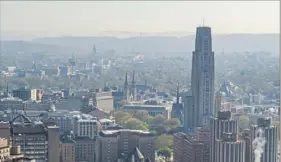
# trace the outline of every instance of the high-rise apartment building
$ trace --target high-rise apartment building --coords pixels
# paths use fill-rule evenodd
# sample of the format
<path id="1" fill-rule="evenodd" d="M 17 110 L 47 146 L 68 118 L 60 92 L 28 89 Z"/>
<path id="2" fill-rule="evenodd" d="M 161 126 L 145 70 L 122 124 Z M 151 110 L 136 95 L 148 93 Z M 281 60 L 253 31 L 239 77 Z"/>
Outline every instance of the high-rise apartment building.
<path id="1" fill-rule="evenodd" d="M 45 125 L 41 122 L 32 122 L 30 119 L 23 115 L 19 115 L 11 121 L 11 137 L 12 145 L 19 145 L 21 149 L 21 152 L 28 158 L 34 159 L 38 162 L 59 162 L 59 128 L 55 126 L 47 126 Z"/>
<path id="2" fill-rule="evenodd" d="M 192 56 L 192 74 L 191 88 L 193 100 L 193 111 L 192 117 L 193 123 L 193 127 L 203 126 L 208 124 L 210 117 L 213 116 L 217 112 L 214 112 L 214 57 L 214 53 L 212 50 L 212 44 L 211 27 L 197 27 L 195 45 L 195 50 Z"/>
<path id="3" fill-rule="evenodd" d="M 31 98 L 31 89 L 29 89 L 26 87 L 22 87 L 18 89 L 12 91 L 13 97 L 17 97 L 23 100 L 24 101 L 30 100 Z"/>
<path id="4" fill-rule="evenodd" d="M 238 140 L 237 135 L 236 133 L 227 133 L 225 132 L 221 135 L 223 136 L 219 139 L 216 139 L 216 143 L 215 158 L 216 162 L 245 162 L 245 141 Z"/>
<path id="5" fill-rule="evenodd" d="M 271 118 L 259 118 L 257 122 L 257 125 L 252 125 L 251 128 L 251 137 L 250 146 L 252 147 L 250 155 L 251 162 L 255 162 L 255 153 L 257 142 L 256 144 L 257 139 L 259 142 L 264 142 L 264 146 L 260 148 L 263 148 L 261 157 L 260 162 L 277 162 L 278 150 L 277 131 L 277 127 L 272 125 L 271 120 Z"/>
<path id="6" fill-rule="evenodd" d="M 238 134 L 238 125 L 237 120 L 232 119 L 231 116 L 231 112 L 229 111 L 224 111 L 226 112 L 219 111 L 216 117 L 211 118 L 210 125 L 211 134 L 211 138 L 210 143 L 211 141 L 210 154 L 210 162 L 217 162 L 216 159 L 217 159 L 216 156 L 218 156 L 217 151 L 218 148 L 216 140 L 222 140 L 224 135 L 224 133 L 233 133 L 236 137 Z"/>
<path id="7" fill-rule="evenodd" d="M 210 150 L 210 132 L 208 129 L 199 127 L 197 128 L 196 128 L 194 133 L 191 133 L 187 134 L 179 132 L 179 133 L 174 134 L 174 141 L 173 152 L 174 162 L 209 162 L 210 154 L 209 156 Z"/>
<path id="8" fill-rule="evenodd" d="M 148 159 L 152 162 L 155 162 L 155 135 L 149 132 L 147 132 L 139 130 L 133 130 L 122 129 L 118 130 L 105 130 L 100 132 L 100 135 L 97 140 L 97 145 L 96 154 L 97 158 L 96 160 L 100 162 L 111 162 L 115 161 L 120 158 L 126 159 L 128 160 L 131 155 L 131 154 L 137 147 L 139 151 L 140 151 L 144 158 L 144 159 Z"/>

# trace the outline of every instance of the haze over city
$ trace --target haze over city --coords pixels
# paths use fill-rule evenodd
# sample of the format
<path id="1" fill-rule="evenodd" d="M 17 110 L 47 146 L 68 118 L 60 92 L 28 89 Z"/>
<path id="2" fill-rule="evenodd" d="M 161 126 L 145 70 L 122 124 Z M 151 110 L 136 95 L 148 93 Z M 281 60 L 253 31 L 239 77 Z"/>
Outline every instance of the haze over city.
<path id="1" fill-rule="evenodd" d="M 1 34 L 0 47 L 0 162 L 169 162 L 281 162 L 280 95 L 280 36 L 279 32 L 280 16 L 279 2 L 275 1 L 224 1 L 198 1 L 127 2 L 69 1 L 32 1 L 16 2 L 0 1 L 0 30 Z"/>
<path id="2" fill-rule="evenodd" d="M 28 39 L 36 37 L 63 36 L 139 36 L 141 32 L 148 35 L 166 35 L 185 36 L 194 33 L 194 27 L 205 24 L 212 27 L 213 34 L 246 33 L 279 33 L 279 1 L 258 1 L 254 3 L 247 1 L 237 1 L 213 2 L 201 1 L 197 2 L 187 1 L 179 1 L 175 2 L 163 1 L 147 1 L 143 2 L 137 1 L 133 2 L 127 1 L 114 2 L 110 1 L 103 2 L 99 1 L 62 1 L 58 2 L 50 1 L 33 1 L 15 2 L 1 1 L 0 22 L 1 39 L 14 39 L 16 35 L 21 39 Z"/>

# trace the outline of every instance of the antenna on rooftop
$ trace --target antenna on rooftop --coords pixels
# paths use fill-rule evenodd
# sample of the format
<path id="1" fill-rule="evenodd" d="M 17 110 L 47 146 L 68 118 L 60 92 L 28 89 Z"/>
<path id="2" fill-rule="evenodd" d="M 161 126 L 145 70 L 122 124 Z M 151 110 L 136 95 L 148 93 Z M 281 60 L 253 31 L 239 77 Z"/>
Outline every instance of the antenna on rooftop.
<path id="1" fill-rule="evenodd" d="M 205 25 L 205 19 L 203 15 L 203 28 Z"/>

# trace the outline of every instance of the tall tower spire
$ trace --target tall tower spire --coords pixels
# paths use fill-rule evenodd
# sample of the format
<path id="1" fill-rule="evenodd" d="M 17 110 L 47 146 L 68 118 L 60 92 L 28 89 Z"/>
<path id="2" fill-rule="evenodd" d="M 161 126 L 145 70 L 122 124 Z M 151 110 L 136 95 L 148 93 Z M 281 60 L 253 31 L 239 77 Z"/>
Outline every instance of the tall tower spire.
<path id="1" fill-rule="evenodd" d="M 123 93 L 123 100 L 124 100 L 128 101 L 129 97 L 129 90 L 128 83 L 127 72 L 126 70 L 125 79 Z"/>
<path id="2" fill-rule="evenodd" d="M 179 104 L 179 81 L 177 84 L 177 90 L 176 99 L 176 103 Z"/>
<path id="3" fill-rule="evenodd" d="M 136 101 L 136 92 L 137 94 L 136 90 L 135 79 L 135 69 L 133 72 L 132 82 L 131 89 L 131 93 L 134 101 L 135 99 Z"/>
<path id="4" fill-rule="evenodd" d="M 127 72 L 126 70 L 125 79 L 125 83 L 123 84 L 127 85 L 128 85 L 128 83 Z"/>

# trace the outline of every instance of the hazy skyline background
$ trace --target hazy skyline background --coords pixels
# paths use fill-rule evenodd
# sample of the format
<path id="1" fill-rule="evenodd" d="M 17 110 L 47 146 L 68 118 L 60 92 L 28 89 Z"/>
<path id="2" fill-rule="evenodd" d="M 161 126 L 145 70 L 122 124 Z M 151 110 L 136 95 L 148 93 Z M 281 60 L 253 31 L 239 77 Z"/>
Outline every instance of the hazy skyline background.
<path id="1" fill-rule="evenodd" d="M 279 33 L 280 16 L 279 1 L 220 1 L 207 2 L 201 1 L 197 2 L 187 1 L 179 1 L 175 2 L 169 1 L 130 1 L 118 1 L 120 2 L 107 1 L 103 2 L 99 1 L 62 1 L 58 2 L 52 1 L 32 1 L 16 2 L 0 1 L 0 14 L 1 24 L 0 22 L 1 39 L 25 39 L 37 37 L 62 36 L 92 36 L 113 35 L 118 36 L 122 35 L 133 36 L 137 36 L 140 32 L 147 33 L 154 35 L 175 35 L 184 36 L 190 34 L 194 34 L 197 26 L 203 25 L 203 18 L 205 25 L 212 27 L 213 34 L 240 33 Z"/>

